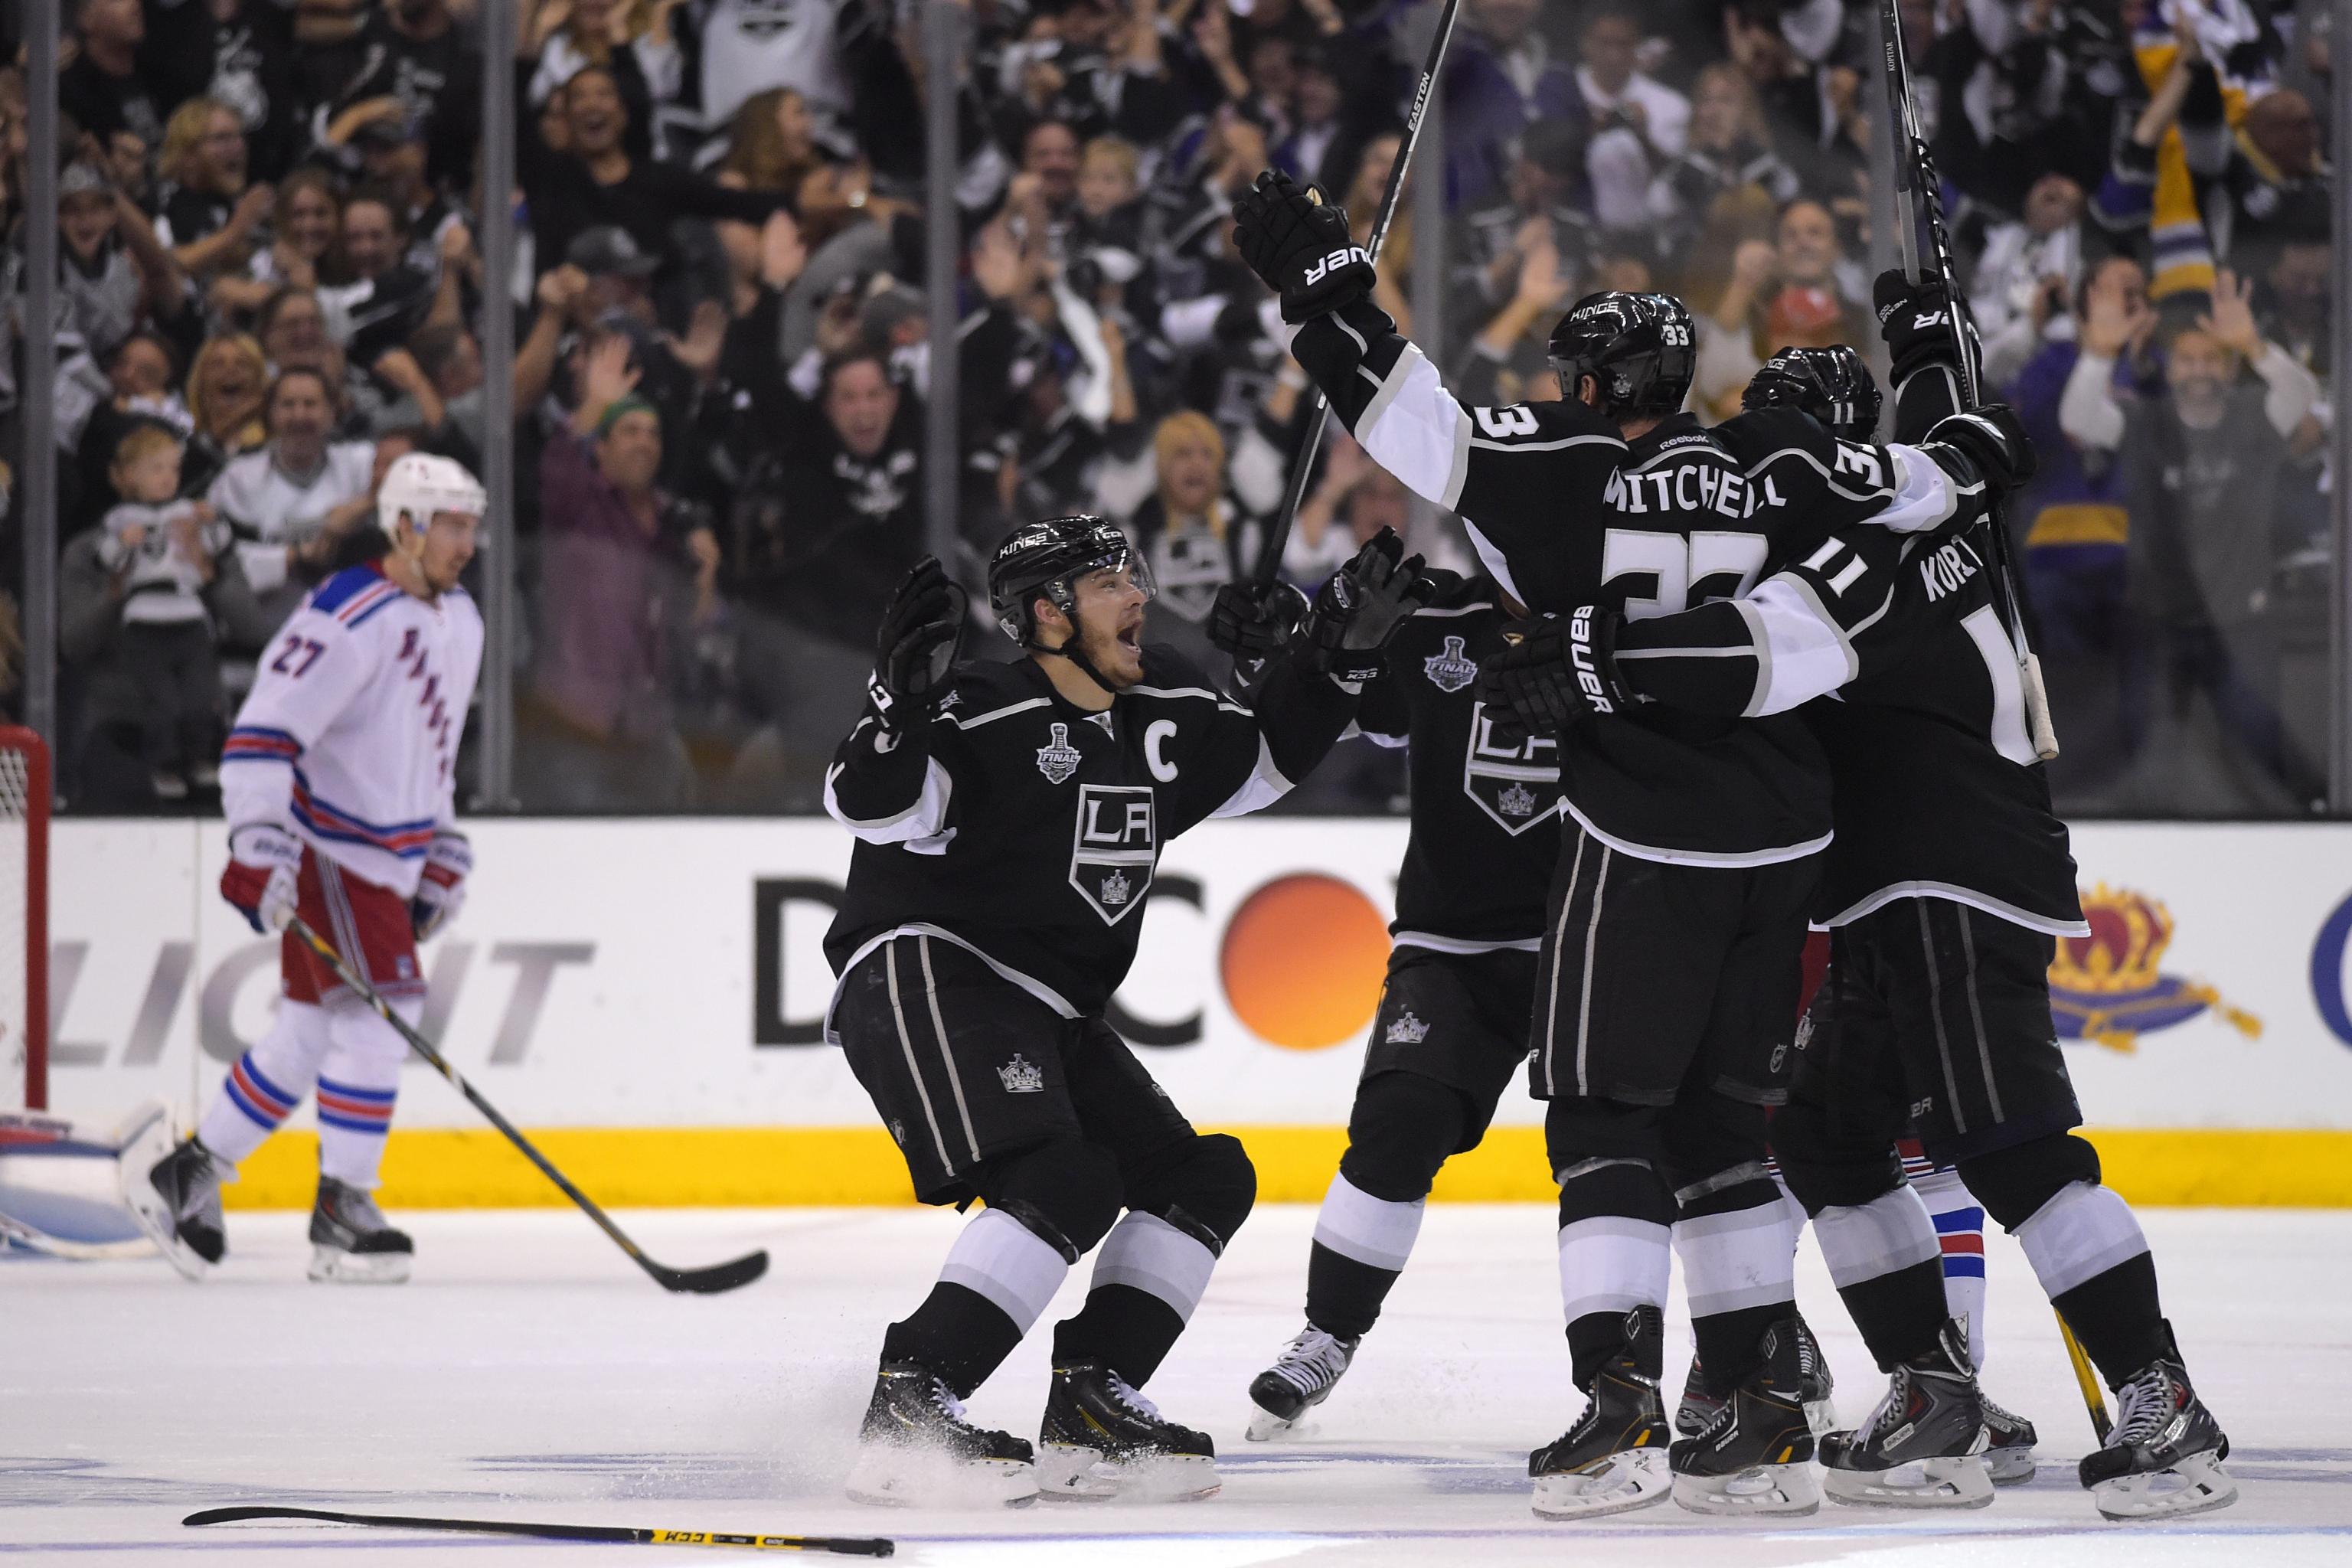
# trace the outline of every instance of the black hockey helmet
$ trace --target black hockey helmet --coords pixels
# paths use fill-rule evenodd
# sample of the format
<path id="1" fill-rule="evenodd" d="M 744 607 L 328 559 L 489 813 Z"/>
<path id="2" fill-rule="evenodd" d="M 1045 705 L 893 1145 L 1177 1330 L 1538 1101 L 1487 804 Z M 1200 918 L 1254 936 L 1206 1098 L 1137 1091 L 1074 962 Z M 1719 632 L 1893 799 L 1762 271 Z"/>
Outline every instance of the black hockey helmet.
<path id="1" fill-rule="evenodd" d="M 1594 375 L 1600 386 L 1600 411 L 1612 416 L 1664 416 L 1681 409 L 1696 373 L 1695 322 L 1686 306 L 1670 295 L 1612 290 L 1591 294 L 1579 300 L 1557 324 L 1549 339 L 1549 353 L 1565 398 L 1575 400 L 1582 376 Z"/>
<path id="2" fill-rule="evenodd" d="M 1074 583 L 1094 572 L 1129 569 L 1149 597 L 1152 592 L 1148 565 L 1118 527 L 1100 516 L 1081 514 L 1044 520 L 1017 526 L 996 548 L 988 565 L 988 584 L 992 608 L 1003 633 L 1023 647 L 1034 647 L 1035 599 L 1043 596 L 1068 616 L 1075 612 Z"/>
<path id="3" fill-rule="evenodd" d="M 1742 405 L 1747 411 L 1778 406 L 1801 408 L 1838 437 L 1866 441 L 1875 433 L 1884 402 L 1881 391 L 1863 356 L 1850 345 L 1840 344 L 1824 347 L 1782 347 L 1756 373 L 1743 394 Z"/>

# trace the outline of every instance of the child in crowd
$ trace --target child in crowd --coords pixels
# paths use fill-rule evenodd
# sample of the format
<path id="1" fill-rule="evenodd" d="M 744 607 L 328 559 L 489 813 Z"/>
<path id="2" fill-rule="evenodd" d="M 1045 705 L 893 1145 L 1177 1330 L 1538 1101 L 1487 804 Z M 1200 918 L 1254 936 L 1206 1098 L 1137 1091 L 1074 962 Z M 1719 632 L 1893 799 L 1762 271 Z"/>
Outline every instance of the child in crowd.
<path id="1" fill-rule="evenodd" d="M 183 444 L 173 433 L 159 425 L 142 425 L 125 436 L 113 458 L 110 477 L 123 500 L 107 512 L 100 555 L 121 584 L 122 634 L 146 718 L 143 747 L 156 795 L 165 801 L 184 800 L 193 787 L 214 788 L 218 781 L 220 691 L 214 627 L 202 593 L 213 577 L 212 561 L 229 544 L 229 530 L 206 501 L 179 499 Z"/>

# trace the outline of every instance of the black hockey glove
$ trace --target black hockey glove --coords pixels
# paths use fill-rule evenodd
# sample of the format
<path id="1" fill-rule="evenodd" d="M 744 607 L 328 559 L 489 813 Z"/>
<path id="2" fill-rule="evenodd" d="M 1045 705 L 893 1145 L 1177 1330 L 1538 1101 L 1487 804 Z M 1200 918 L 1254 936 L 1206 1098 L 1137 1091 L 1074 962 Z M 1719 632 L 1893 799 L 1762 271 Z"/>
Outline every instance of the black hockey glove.
<path id="1" fill-rule="evenodd" d="M 1377 279 L 1369 254 L 1350 238 L 1348 216 L 1341 206 L 1323 201 L 1318 188 L 1300 186 L 1286 174 L 1265 171 L 1234 205 L 1235 244 L 1244 263 L 1279 296 L 1284 321 L 1296 325 L 1369 297 Z"/>
<path id="2" fill-rule="evenodd" d="M 966 604 L 966 593 L 948 578 L 937 559 L 927 555 L 915 565 L 895 592 L 877 637 L 877 659 L 867 688 L 870 703 L 886 727 L 898 730 L 934 710 L 949 690 L 949 679 Z"/>
<path id="3" fill-rule="evenodd" d="M 1383 650 L 1403 623 L 1434 595 L 1435 586 L 1423 574 L 1422 556 L 1404 557 L 1402 540 L 1386 526 L 1322 586 L 1294 641 L 1296 655 L 1307 668 L 1343 682 L 1357 683 L 1379 679 L 1384 672 Z"/>
<path id="4" fill-rule="evenodd" d="M 1622 683 L 1616 667 L 1613 646 L 1623 617 L 1617 612 L 1586 605 L 1563 616 L 1521 624 L 1525 635 L 1481 665 L 1476 685 L 1477 698 L 1497 717 L 1508 715 L 1517 729 L 1532 735 L 1558 736 L 1589 713 L 1622 713 L 1641 699 Z"/>
<path id="5" fill-rule="evenodd" d="M 1292 585 L 1278 581 L 1263 586 L 1250 582 L 1227 583 L 1217 591 L 1207 626 L 1210 643 L 1239 661 L 1263 661 L 1288 645 L 1310 606 L 1304 595 Z"/>
<path id="6" fill-rule="evenodd" d="M 1897 268 L 1879 274 L 1874 286 L 1874 301 L 1882 336 L 1890 353 L 1889 385 L 1897 390 L 1913 373 L 1933 364 L 1958 365 L 1954 327 L 1947 290 L 1941 279 L 1911 279 Z"/>
<path id="7" fill-rule="evenodd" d="M 2029 482 L 2037 470 L 2038 461 L 2032 443 L 2015 411 L 2006 404 L 1995 403 L 1944 418 L 1930 428 L 1920 447 L 1949 471 L 1953 468 L 1936 448 L 1956 449 L 1993 492 L 2005 496 Z M 1965 483 L 1967 476 L 1955 475 Z"/>

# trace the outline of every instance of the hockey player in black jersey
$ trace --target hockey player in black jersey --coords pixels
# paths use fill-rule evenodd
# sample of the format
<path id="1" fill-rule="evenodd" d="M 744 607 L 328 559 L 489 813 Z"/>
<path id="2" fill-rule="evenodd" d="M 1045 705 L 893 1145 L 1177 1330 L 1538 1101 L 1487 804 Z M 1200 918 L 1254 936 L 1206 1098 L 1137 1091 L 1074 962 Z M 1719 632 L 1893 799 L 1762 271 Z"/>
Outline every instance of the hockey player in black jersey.
<path id="1" fill-rule="evenodd" d="M 1575 1377 L 1589 1404 L 1580 1426 L 1530 1459 L 1539 1501 L 1556 1514 L 1623 1508 L 1669 1436 L 1656 1392 L 1670 1237 L 1683 1258 L 1705 1375 L 1724 1401 L 1714 1425 L 1673 1448 L 1674 1495 L 1691 1509 L 1721 1513 L 1809 1512 L 1819 1502 L 1799 1391 L 1805 1354 L 1796 1329 L 1789 1221 L 1778 1188 L 1764 1173 L 1766 1108 L 1780 1100 L 1808 902 L 1831 829 L 1829 784 L 1818 745 L 1794 717 L 1705 719 L 1664 711 L 1584 730 L 1559 754 L 1568 824 L 1548 901 L 1533 1018 L 1532 1092 L 1547 1101 L 1547 1149 L 1561 1184 L 1560 1262 Z M 1657 295 L 1601 294 L 1578 302 L 1552 335 L 1563 402 L 1466 410 L 1369 298 L 1372 268 L 1349 244 L 1344 215 L 1270 173 L 1236 204 L 1236 246 L 1299 326 L 1291 349 L 1366 451 L 1417 492 L 1460 515 L 1485 565 L 1517 612 L 1554 613 L 1593 603 L 1643 617 L 1746 591 L 1775 554 L 1865 518 L 1894 531 L 1938 527 L 1982 493 L 1975 465 L 1960 446 L 1891 448 L 1838 440 L 1801 412 L 1763 409 L 1709 431 L 1680 413 L 1696 364 L 1692 319 L 1679 302 Z"/>
<path id="2" fill-rule="evenodd" d="M 1015 530 L 992 556 L 989 587 L 995 618 L 1025 654 L 1011 663 L 952 662 L 961 601 L 935 562 L 921 563 L 897 592 L 882 628 L 868 705 L 827 773 L 826 809 L 860 839 L 825 952 L 839 978 L 827 1025 L 903 1152 L 919 1200 L 987 1205 L 962 1231 L 928 1299 L 888 1331 L 849 1489 L 861 1501 L 1028 1500 L 1041 1489 L 1065 1495 L 1204 1496 L 1217 1489 L 1210 1438 L 1163 1418 L 1139 1391 L 1174 1343 L 1255 1196 L 1253 1167 L 1233 1137 L 1197 1134 L 1103 1018 L 1130 964 L 1160 851 L 1193 823 L 1263 807 L 1321 759 L 1352 718 L 1359 685 L 1381 673 L 1380 648 L 1429 591 L 1391 532 L 1373 541 L 1335 577 L 1258 689 L 1255 712 L 1213 689 L 1195 668 L 1141 638 L 1150 584 L 1122 533 L 1098 518 L 1054 519 Z M 1091 1291 L 1078 1314 L 1058 1324 L 1040 1447 L 966 1422 L 960 1403 L 1013 1352 L 1079 1258 L 1100 1243 Z"/>
<path id="3" fill-rule="evenodd" d="M 1355 725 L 1378 743 L 1409 748 L 1412 828 L 1398 880 L 1389 971 L 1349 1121 L 1349 1141 L 1318 1215 L 1308 1266 L 1305 1328 L 1250 1386 L 1252 1439 L 1276 1436 L 1328 1395 L 1374 1321 L 1412 1249 L 1433 1181 L 1447 1159 L 1481 1142 L 1500 1097 L 1525 1061 L 1545 896 L 1559 837 L 1559 774 L 1552 739 L 1500 732 L 1472 690 L 1479 660 L 1502 648 L 1506 616 L 1491 580 L 1433 573 L 1439 587 L 1387 648 L 1388 676 L 1366 687 Z M 1233 636 L 1245 616 L 1222 610 L 1211 626 L 1238 660 L 1268 654 L 1270 646 Z"/>
<path id="4" fill-rule="evenodd" d="M 1989 1212 L 2020 1239 L 2038 1279 L 2118 1397 L 2119 1417 L 2105 1444 L 2081 1462 L 2079 1479 L 2109 1519 L 2199 1512 L 2234 1501 L 2226 1436 L 2193 1390 L 2160 1304 L 2153 1258 L 2130 1209 L 2101 1182 L 2051 1016 L 2046 974 L 2055 935 L 2083 932 L 2072 860 L 2025 727 L 2016 647 L 1991 588 L 1991 546 L 1979 523 L 1936 539 L 1899 542 L 1855 530 L 1789 564 L 1738 605 L 1709 605 L 1665 619 L 1620 624 L 1603 609 L 1582 617 L 1591 631 L 1543 679 L 1559 708 L 1583 703 L 1590 673 L 1612 710 L 1654 702 L 1709 714 L 1776 712 L 1834 690 L 1839 698 L 1807 709 L 1836 778 L 1838 825 L 1820 904 L 1834 944 L 1773 1140 L 1786 1180 L 1813 1219 L 1842 1297 L 1894 1385 L 1863 1428 L 1824 1441 L 1833 1497 L 1906 1506 L 1948 1506 L 1971 1490 L 1968 1347 L 1946 1321 L 1933 1226 L 1889 1150 L 1908 1114 L 1931 1158 L 1953 1163 Z M 1879 283 L 1880 313 L 1897 378 L 1899 430 L 1944 416 L 1957 402 L 1941 289 L 1887 274 Z M 2002 424 L 2005 410 L 1962 416 Z"/>

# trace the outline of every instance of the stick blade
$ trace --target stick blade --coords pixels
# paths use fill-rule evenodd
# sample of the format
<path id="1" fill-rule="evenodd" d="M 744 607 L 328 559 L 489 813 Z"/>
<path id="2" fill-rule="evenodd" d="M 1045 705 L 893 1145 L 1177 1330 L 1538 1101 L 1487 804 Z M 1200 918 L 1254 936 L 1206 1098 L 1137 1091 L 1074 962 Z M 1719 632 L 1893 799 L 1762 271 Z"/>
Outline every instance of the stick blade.
<path id="1" fill-rule="evenodd" d="M 666 1289 L 679 1293 L 716 1294 L 732 1290 L 763 1277 L 769 1266 L 769 1254 L 763 1249 L 730 1261 L 700 1269 L 653 1269 L 656 1279 Z"/>
<path id="2" fill-rule="evenodd" d="M 284 1507 L 242 1505 L 202 1510 L 186 1516 L 182 1522 L 186 1528 L 268 1519 L 312 1519 L 340 1522 L 339 1516 L 320 1511 Z"/>

